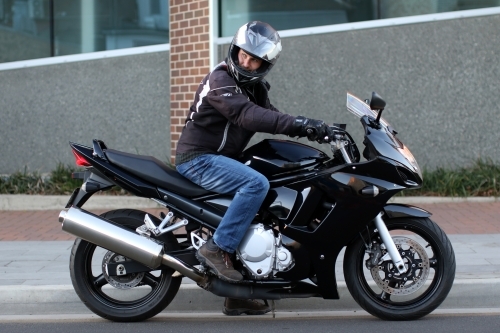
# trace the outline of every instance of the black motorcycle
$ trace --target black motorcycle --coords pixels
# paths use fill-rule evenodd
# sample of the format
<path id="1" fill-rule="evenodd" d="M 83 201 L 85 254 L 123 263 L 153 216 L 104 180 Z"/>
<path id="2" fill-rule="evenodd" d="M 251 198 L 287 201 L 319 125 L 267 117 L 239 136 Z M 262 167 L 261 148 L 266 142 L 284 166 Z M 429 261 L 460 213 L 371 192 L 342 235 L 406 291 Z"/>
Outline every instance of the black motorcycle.
<path id="1" fill-rule="evenodd" d="M 342 124 L 332 126 L 335 136 L 323 139 L 331 144 L 332 156 L 306 145 L 287 140 L 265 140 L 243 151 L 240 161 L 266 176 L 271 186 L 264 202 L 236 252 L 235 266 L 245 277 L 241 283 L 233 284 L 220 280 L 198 262 L 195 252 L 213 234 L 232 200 L 230 196 L 215 194 L 197 186 L 154 157 L 130 154 L 107 148 L 103 141 L 93 140 L 93 148 L 70 142 L 77 165 L 85 167 L 86 171 L 73 174 L 74 178 L 84 179 L 83 185 L 74 191 L 66 207 L 58 216 L 63 230 L 78 237 L 71 251 L 70 270 L 73 286 L 84 304 L 97 315 L 115 321 L 140 321 L 154 316 L 166 308 L 176 295 L 183 276 L 195 281 L 200 287 L 218 296 L 245 299 L 277 300 L 291 298 L 321 297 L 325 299 L 339 299 L 334 265 L 339 254 L 345 246 L 344 267 L 345 282 L 352 296 L 362 308 L 377 317 L 388 320 L 411 320 L 427 315 L 442 303 L 451 289 L 455 274 L 455 258 L 451 243 L 443 231 L 429 217 L 431 213 L 413 206 L 388 203 L 389 199 L 402 190 L 418 188 L 422 185 L 422 173 L 411 152 L 396 136 L 396 132 L 381 116 L 386 103 L 374 92 L 371 100 L 363 101 L 347 93 L 347 109 L 360 118 L 365 131 L 363 156 L 367 161 L 361 161 L 357 146 Z M 118 209 L 97 216 L 80 208 L 95 192 L 107 190 L 117 185 L 136 196 L 150 198 L 166 209 L 157 217 L 138 210 Z"/>

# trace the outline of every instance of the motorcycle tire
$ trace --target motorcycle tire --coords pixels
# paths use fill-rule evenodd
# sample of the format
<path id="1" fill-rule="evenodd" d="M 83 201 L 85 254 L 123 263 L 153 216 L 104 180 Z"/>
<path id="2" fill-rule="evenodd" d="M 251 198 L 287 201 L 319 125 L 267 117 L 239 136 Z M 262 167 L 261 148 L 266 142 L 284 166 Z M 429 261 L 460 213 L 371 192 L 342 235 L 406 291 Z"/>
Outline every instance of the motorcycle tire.
<path id="1" fill-rule="evenodd" d="M 388 256 L 374 265 L 368 260 L 370 256 L 365 252 L 367 244 L 382 244 L 380 238 L 373 226 L 369 228 L 350 244 L 347 246 L 344 259 L 344 273 L 347 286 L 352 296 L 361 307 L 372 315 L 385 320 L 412 320 L 420 318 L 435 310 L 445 299 L 451 289 L 455 275 L 456 263 L 453 248 L 448 238 L 438 225 L 428 218 L 412 218 L 385 219 L 386 225 L 391 234 L 408 270 L 406 273 L 399 274 Z M 382 250 L 379 254 L 383 256 L 387 253 Z"/>
<path id="2" fill-rule="evenodd" d="M 93 312 L 103 318 L 114 321 L 123 322 L 141 321 L 153 317 L 167 307 L 176 295 L 180 287 L 182 277 L 171 277 L 175 270 L 162 266 L 155 271 L 128 274 L 122 277 L 109 277 L 102 268 L 105 260 L 130 260 L 109 251 L 102 255 L 106 250 L 77 237 L 72 248 L 70 262 L 70 275 L 75 291 L 84 304 Z M 146 212 L 128 209 L 120 209 L 104 213 L 100 216 L 133 230 L 144 224 L 144 217 Z M 163 242 L 166 248 L 174 250 L 180 248 L 174 234 L 168 233 L 156 238 Z M 151 219 L 158 225 L 161 221 L 150 214 Z"/>

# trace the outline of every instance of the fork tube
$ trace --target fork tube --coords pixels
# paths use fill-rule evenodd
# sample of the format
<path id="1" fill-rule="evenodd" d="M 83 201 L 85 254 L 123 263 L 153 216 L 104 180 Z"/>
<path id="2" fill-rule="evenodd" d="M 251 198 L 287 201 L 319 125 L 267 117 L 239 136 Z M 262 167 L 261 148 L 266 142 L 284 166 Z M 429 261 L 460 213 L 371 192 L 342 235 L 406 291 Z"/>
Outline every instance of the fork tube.
<path id="1" fill-rule="evenodd" d="M 382 218 L 382 214 L 380 212 L 374 220 L 376 228 L 377 228 L 380 236 L 389 254 L 389 255 L 395 266 L 398 269 L 399 273 L 405 273 L 407 270 L 402 258 L 388 230 Z"/>

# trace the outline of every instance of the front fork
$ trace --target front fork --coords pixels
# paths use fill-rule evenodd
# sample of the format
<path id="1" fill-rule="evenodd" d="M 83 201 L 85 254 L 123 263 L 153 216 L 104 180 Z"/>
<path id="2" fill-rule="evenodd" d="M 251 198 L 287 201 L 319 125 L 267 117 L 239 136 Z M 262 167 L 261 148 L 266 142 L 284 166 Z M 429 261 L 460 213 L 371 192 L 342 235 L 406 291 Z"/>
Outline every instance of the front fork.
<path id="1" fill-rule="evenodd" d="M 380 213 L 375 217 L 374 222 L 382 241 L 385 246 L 390 257 L 395 266 L 398 270 L 400 274 L 405 273 L 407 270 L 402 258 L 384 222 L 382 218 L 382 213 Z"/>
<path id="2" fill-rule="evenodd" d="M 392 261 L 400 274 L 405 273 L 407 270 L 402 258 L 382 218 L 382 213 L 379 213 L 374 220 L 375 225 Z M 345 148 L 348 142 L 342 139 L 342 135 L 336 135 L 334 139 L 330 142 L 333 152 L 339 149 L 346 163 L 348 164 L 353 163 L 351 159 Z"/>

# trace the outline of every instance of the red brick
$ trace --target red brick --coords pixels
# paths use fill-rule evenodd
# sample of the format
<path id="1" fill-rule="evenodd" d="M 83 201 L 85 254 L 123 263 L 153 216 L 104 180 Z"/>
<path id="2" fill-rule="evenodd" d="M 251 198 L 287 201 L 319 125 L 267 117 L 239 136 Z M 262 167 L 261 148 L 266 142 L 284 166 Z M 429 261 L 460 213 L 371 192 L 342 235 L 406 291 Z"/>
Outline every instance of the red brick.
<path id="1" fill-rule="evenodd" d="M 199 3 L 197 2 L 192 2 L 194 3 L 190 3 L 189 8 L 192 12 L 193 11 L 199 8 L 198 5 L 199 7 Z"/>
<path id="2" fill-rule="evenodd" d="M 200 20 L 198 19 L 193 19 L 189 20 L 189 26 L 191 27 L 195 27 L 199 25 L 200 23 L 199 24 Z"/>
<path id="3" fill-rule="evenodd" d="M 180 118 L 178 119 L 185 119 L 187 113 L 185 112 L 187 111 L 181 110 L 176 110 L 175 112 L 175 116 L 178 117 Z"/>

